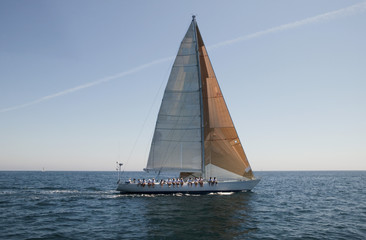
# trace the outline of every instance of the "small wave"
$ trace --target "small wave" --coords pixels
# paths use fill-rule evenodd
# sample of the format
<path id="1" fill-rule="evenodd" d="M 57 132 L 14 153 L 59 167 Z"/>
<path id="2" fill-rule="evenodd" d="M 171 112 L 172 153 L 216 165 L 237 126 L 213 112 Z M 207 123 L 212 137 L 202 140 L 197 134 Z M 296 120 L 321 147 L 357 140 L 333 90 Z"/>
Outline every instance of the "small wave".
<path id="1" fill-rule="evenodd" d="M 214 193 L 209 193 L 209 195 L 221 195 L 226 196 L 234 194 L 234 192 L 212 192 Z"/>
<path id="2" fill-rule="evenodd" d="M 106 194 L 99 196 L 103 199 L 112 199 L 124 197 L 124 195 L 118 194 Z"/>
<path id="3" fill-rule="evenodd" d="M 42 194 L 57 194 L 72 193 L 79 193 L 79 191 L 77 190 L 51 190 L 47 191 L 41 191 Z"/>
<path id="4" fill-rule="evenodd" d="M 4 191 L 0 191 L 0 195 L 6 195 L 15 194 L 18 192 L 16 191 L 11 190 L 8 190 Z"/>
<path id="5" fill-rule="evenodd" d="M 148 197 L 153 198 L 157 196 L 157 194 L 141 194 L 140 196 L 144 197 Z"/>
<path id="6" fill-rule="evenodd" d="M 203 195 L 197 194 L 192 194 L 186 193 L 183 195 L 193 197 L 198 197 Z"/>
<path id="7" fill-rule="evenodd" d="M 85 192 L 88 196 L 89 195 L 96 197 L 99 197 L 101 199 L 112 199 L 121 197 L 126 196 L 118 193 L 114 190 L 109 190 L 107 191 L 103 191 L 89 192 L 91 191 Z"/>

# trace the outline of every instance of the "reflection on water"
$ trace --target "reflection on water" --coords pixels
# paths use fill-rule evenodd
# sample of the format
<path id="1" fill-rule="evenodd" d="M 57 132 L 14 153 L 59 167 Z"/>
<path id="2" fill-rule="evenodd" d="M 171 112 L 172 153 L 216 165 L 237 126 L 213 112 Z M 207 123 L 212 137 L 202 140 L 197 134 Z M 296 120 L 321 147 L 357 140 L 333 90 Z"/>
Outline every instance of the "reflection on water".
<path id="1" fill-rule="evenodd" d="M 134 215 L 138 215 L 139 222 L 135 222 L 140 237 L 173 238 L 184 239 L 201 238 L 203 237 L 219 239 L 231 239 L 237 237 L 244 237 L 246 233 L 256 229 L 255 224 L 250 217 L 252 209 L 250 203 L 253 193 L 250 192 L 246 193 L 238 193 L 230 195 L 222 195 L 218 194 L 210 195 L 150 195 L 149 197 L 143 196 L 129 196 L 134 204 L 129 201 L 128 206 L 123 207 L 123 214 L 133 214 L 128 217 L 131 221 Z"/>

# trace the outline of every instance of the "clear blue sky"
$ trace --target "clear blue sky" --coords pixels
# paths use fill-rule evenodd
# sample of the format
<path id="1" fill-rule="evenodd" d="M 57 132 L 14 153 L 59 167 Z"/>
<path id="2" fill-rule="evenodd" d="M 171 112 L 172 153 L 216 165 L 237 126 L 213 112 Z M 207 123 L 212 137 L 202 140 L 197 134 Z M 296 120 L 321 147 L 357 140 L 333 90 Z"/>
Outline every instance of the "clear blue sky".
<path id="1" fill-rule="evenodd" d="M 174 56 L 191 20 L 191 15 L 195 14 L 206 45 L 211 47 L 209 54 L 229 109 L 253 170 L 366 170 L 366 2 L 358 0 L 204 1 L 32 1 L 1 0 L 0 8 L 0 170 L 84 170 L 114 170 L 116 161 L 124 162 L 127 170 L 140 170 L 145 167 L 158 109 L 173 60 L 167 60 L 137 69 L 135 68 L 164 58 Z M 111 75 L 109 81 L 97 82 Z"/>

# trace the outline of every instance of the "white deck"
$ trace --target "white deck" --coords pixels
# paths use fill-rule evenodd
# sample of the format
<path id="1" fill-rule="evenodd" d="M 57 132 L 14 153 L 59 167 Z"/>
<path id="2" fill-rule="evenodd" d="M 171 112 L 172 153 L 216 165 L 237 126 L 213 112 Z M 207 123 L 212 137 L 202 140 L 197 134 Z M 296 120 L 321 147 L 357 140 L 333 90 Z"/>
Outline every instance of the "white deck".
<path id="1" fill-rule="evenodd" d="M 242 181 L 231 181 L 219 182 L 216 184 L 210 184 L 206 182 L 201 186 L 200 184 L 196 185 L 189 185 L 186 183 L 182 186 L 173 185 L 169 186 L 166 184 L 162 185 L 156 184 L 153 186 L 149 186 L 145 185 L 144 187 L 135 183 L 119 183 L 116 190 L 122 193 L 143 193 L 147 194 L 166 193 L 199 193 L 222 192 L 231 192 L 250 191 L 260 182 L 259 178 L 254 180 Z"/>

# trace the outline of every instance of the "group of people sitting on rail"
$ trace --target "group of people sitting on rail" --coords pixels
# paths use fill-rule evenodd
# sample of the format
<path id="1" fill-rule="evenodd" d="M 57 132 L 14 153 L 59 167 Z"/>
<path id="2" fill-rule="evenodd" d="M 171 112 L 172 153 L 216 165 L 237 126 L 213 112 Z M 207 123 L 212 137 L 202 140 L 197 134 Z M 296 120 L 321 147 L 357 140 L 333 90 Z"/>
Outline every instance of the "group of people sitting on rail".
<path id="1" fill-rule="evenodd" d="M 167 180 L 161 179 L 160 181 L 156 181 L 155 178 L 146 180 L 144 179 L 133 179 L 134 180 L 129 179 L 126 183 L 133 183 L 143 187 L 146 186 L 151 187 L 149 186 L 154 186 L 158 184 L 162 186 L 164 185 L 168 185 L 168 187 L 172 187 L 171 186 L 175 187 L 184 186 L 182 185 L 186 184 L 189 186 L 196 186 L 200 185 L 201 187 L 203 186 L 205 181 L 202 177 L 196 177 L 194 178 L 190 177 L 187 181 L 183 180 L 183 178 L 170 178 Z M 207 182 L 210 185 L 214 185 L 218 183 L 216 177 L 212 178 L 211 176 Z"/>

